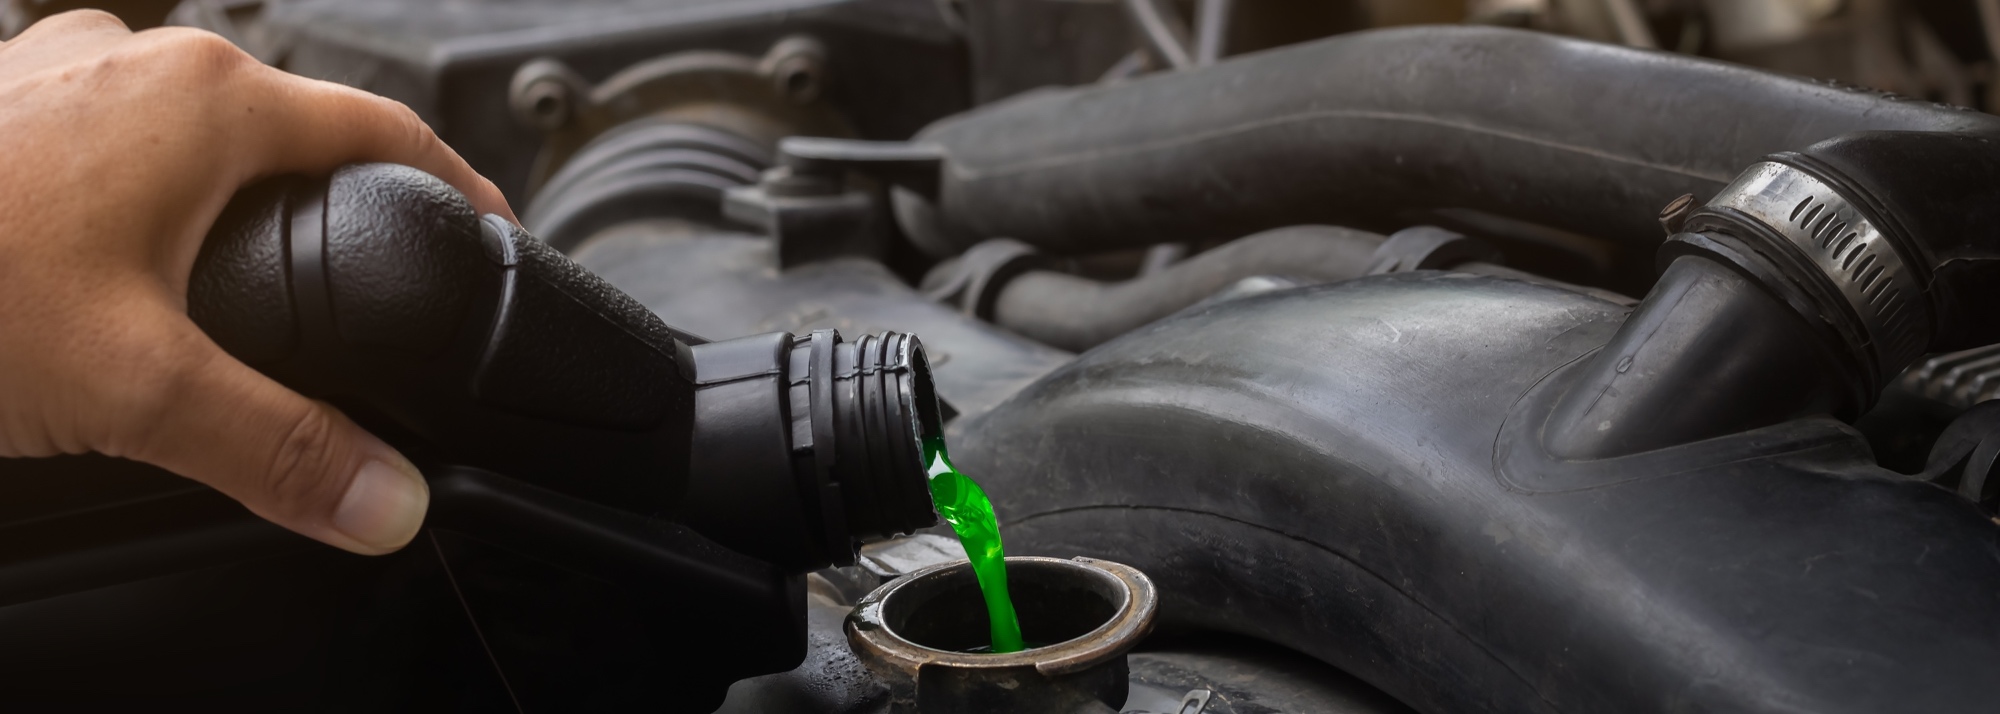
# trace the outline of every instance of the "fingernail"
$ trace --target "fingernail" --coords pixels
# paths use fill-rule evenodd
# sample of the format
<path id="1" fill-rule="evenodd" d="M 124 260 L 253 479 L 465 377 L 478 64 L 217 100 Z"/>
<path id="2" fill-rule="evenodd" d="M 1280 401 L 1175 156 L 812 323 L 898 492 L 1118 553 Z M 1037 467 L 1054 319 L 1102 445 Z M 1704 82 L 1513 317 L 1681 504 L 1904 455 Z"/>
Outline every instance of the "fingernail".
<path id="1" fill-rule="evenodd" d="M 357 471 L 333 518 L 333 527 L 343 534 L 367 546 L 386 552 L 400 548 L 409 542 L 421 527 L 428 505 L 428 488 L 420 473 L 406 462 L 398 463 L 370 460 Z"/>

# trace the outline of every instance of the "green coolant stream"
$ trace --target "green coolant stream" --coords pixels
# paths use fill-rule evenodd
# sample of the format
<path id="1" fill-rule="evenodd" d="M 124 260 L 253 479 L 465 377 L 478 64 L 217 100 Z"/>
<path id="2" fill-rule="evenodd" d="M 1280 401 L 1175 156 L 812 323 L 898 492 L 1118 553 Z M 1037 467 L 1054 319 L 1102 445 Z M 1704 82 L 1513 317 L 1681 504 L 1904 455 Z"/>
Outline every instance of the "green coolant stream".
<path id="1" fill-rule="evenodd" d="M 923 443 L 930 489 L 938 513 L 953 528 L 969 558 L 987 607 L 991 634 L 991 653 L 1007 653 L 1021 651 L 1024 645 L 1017 617 L 1008 591 L 1003 548 L 991 502 L 977 484 L 957 471 L 951 462 L 941 439 L 932 439 Z"/>

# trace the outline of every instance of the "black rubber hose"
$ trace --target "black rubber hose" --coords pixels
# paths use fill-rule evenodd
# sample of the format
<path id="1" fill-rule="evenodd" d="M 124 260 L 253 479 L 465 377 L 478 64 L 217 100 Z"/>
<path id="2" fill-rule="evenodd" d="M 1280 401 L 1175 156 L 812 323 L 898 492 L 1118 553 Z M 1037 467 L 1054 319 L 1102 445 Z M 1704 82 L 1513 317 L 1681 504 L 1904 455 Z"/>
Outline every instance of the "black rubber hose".
<path id="1" fill-rule="evenodd" d="M 2000 319 L 1990 307 L 2000 301 L 2000 244 L 1990 228 L 2000 217 L 1991 195 L 2000 182 L 2000 136 L 1979 133 L 1861 132 L 1767 157 L 1692 214 L 1660 255 L 1672 265 L 1617 335 L 1582 370 L 1586 376 L 1561 402 L 1547 423 L 1548 448 L 1567 459 L 1608 458 L 1735 433 L 1815 414 L 1829 414 L 1850 422 L 1871 408 L 1887 384 L 1923 355 L 2000 342 Z"/>
<path id="2" fill-rule="evenodd" d="M 1120 282 L 1106 283 L 1055 271 L 1032 271 L 1017 276 L 1001 289 L 994 306 L 994 322 L 1029 338 L 1067 350 L 1082 351 L 1181 310 L 1249 276 L 1274 274 L 1325 282 L 1355 278 L 1365 274 L 1375 249 L 1385 240 L 1380 235 L 1332 226 L 1291 226 L 1235 240 L 1154 274 Z"/>
<path id="3" fill-rule="evenodd" d="M 755 142 L 719 129 L 652 117 L 617 127 L 589 143 L 537 192 L 524 215 L 526 227 L 550 246 L 566 252 L 604 228 L 636 218 L 674 216 L 701 223 L 721 223 L 720 206 L 726 189 L 756 182 L 761 171 L 772 163 L 770 152 Z"/>
<path id="4" fill-rule="evenodd" d="M 1868 406 L 1869 398 L 1851 386 L 1859 380 L 1843 355 L 1778 295 L 1716 260 L 1686 255 L 1676 260 L 1608 344 L 1581 369 L 1582 376 L 1553 410 L 1544 433 L 1550 453 L 1578 461 L 1641 453 L 1824 414 L 1850 421 Z"/>
<path id="5" fill-rule="evenodd" d="M 1652 248 L 1661 242 L 1658 209 L 1680 194 L 1710 197 L 1761 155 L 1864 129 L 1951 131 L 2000 128 L 1998 116 L 1797 79 L 1702 59 L 1499 28 L 1443 26 L 1356 33 L 1116 85 L 1037 93 L 944 120 L 919 135 L 948 152 L 937 203 L 944 225 L 924 226 L 922 206 L 898 206 L 920 244 L 966 247 L 985 236 L 1008 236 L 1059 254 L 1085 252 L 1153 242 L 1212 239 L 1286 225 L 1325 223 L 1387 229 L 1411 224 L 1413 214 L 1440 208 L 1472 209 L 1613 240 L 1630 249 L 1617 269 L 1628 277 L 1650 280 Z"/>

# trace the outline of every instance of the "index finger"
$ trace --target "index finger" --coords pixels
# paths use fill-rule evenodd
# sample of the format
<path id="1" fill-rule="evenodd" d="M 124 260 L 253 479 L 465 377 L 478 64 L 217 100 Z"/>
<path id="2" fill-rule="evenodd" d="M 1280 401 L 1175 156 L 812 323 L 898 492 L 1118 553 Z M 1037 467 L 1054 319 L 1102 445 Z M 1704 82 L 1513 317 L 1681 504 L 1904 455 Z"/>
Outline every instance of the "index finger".
<path id="1" fill-rule="evenodd" d="M 252 112 L 263 117 L 254 128 L 258 175 L 286 173 L 324 174 L 346 164 L 369 162 L 399 163 L 426 171 L 458 189 L 481 213 L 494 213 L 519 223 L 503 195 L 493 183 L 477 173 L 413 111 L 399 102 L 338 84 L 304 78 L 267 67 L 255 73 L 242 99 Z"/>

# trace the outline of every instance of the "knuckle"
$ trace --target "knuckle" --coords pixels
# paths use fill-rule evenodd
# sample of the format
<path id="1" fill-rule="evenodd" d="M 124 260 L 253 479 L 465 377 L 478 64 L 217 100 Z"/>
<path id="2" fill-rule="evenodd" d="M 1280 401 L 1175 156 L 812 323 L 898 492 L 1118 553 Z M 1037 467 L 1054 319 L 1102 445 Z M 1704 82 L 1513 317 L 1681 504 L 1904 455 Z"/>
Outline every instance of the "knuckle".
<path id="1" fill-rule="evenodd" d="M 331 497 L 337 497 L 337 485 L 329 482 L 326 466 L 335 456 L 337 424 L 325 409 L 305 408 L 286 417 L 281 438 L 276 442 L 267 458 L 265 486 L 274 506 L 286 513 L 302 513 Z"/>
<path id="2" fill-rule="evenodd" d="M 394 113 L 409 133 L 409 140 L 412 148 L 425 148 L 437 142 L 437 137 L 429 125 L 412 109 L 400 102 L 390 101 L 394 108 Z"/>
<path id="3" fill-rule="evenodd" d="M 398 148 L 422 149 L 437 141 L 436 136 L 430 127 L 417 112 L 402 102 L 378 96 L 374 98 L 384 118 L 400 131 L 399 137 L 404 146 Z"/>
<path id="4" fill-rule="evenodd" d="M 254 58 L 227 40 L 211 32 L 190 28 L 163 28 L 148 32 L 151 49 L 160 66 L 169 71 L 197 82 L 215 81 L 257 63 Z"/>
<path id="5" fill-rule="evenodd" d="M 417 112 L 406 104 L 400 101 L 378 95 L 370 95 L 382 106 L 383 110 L 397 121 L 411 125 L 424 126 L 423 122 Z"/>

